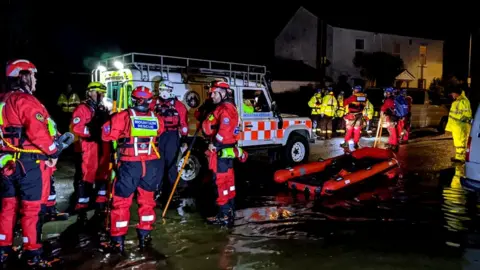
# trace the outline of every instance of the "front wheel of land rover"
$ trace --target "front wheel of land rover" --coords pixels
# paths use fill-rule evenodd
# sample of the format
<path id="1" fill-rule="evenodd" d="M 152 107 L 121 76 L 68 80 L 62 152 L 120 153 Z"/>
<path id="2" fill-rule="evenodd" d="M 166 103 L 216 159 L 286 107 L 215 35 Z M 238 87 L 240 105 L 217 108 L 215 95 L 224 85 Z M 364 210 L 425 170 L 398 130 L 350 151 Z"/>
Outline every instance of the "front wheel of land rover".
<path id="1" fill-rule="evenodd" d="M 291 166 L 299 164 L 308 161 L 309 153 L 309 144 L 307 139 L 303 136 L 299 134 L 294 133 L 290 135 L 290 136 L 283 150 L 283 161 L 287 166 Z"/>

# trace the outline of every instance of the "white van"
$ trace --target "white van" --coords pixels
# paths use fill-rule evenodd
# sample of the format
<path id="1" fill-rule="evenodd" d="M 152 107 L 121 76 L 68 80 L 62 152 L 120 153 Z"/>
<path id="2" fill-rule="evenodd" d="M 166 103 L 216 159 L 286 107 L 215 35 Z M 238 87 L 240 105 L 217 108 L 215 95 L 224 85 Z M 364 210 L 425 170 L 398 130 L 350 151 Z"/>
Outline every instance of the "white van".
<path id="1" fill-rule="evenodd" d="M 467 145 L 466 153 L 465 174 L 465 178 L 476 181 L 480 181 L 480 105 L 475 114 L 470 134 Z"/>

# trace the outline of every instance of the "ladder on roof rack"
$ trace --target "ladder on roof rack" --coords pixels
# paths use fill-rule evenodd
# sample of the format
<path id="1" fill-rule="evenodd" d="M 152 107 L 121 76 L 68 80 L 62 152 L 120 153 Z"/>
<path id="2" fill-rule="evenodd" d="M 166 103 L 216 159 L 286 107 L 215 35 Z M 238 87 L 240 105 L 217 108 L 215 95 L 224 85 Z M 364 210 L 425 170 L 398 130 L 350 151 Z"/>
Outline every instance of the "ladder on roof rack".
<path id="1" fill-rule="evenodd" d="M 168 72 L 183 70 L 205 74 L 220 75 L 228 77 L 232 79 L 242 79 L 247 86 L 249 82 L 264 84 L 267 71 L 266 66 L 229 62 L 172 56 L 137 53 L 131 53 L 113 57 L 100 61 L 100 64 L 104 66 L 108 69 L 115 68 L 114 61 L 120 61 L 127 68 L 135 68 L 142 72 L 142 80 L 144 77 L 143 72 L 156 71 L 165 72 L 168 76 Z M 236 81 L 233 80 L 233 85 L 236 85 Z"/>

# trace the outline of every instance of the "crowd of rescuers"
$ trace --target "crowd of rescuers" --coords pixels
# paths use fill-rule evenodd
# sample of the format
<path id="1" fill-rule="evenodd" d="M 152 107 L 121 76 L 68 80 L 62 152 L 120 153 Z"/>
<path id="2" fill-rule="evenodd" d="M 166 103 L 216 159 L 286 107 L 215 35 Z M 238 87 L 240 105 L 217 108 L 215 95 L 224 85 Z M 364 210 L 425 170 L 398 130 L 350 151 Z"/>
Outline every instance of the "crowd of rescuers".
<path id="1" fill-rule="evenodd" d="M 365 127 L 369 137 L 371 137 L 371 123 L 374 113 L 374 108 L 362 86 L 357 85 L 352 88 L 353 94 L 344 99 L 344 92 L 340 91 L 336 97 L 331 87 L 322 88 L 317 90 L 308 102 L 308 106 L 312 109 L 311 116 L 313 123 L 313 132 L 319 140 L 331 139 L 334 132 L 344 137 L 344 141 L 339 145 L 345 149 L 349 149 L 349 142 L 353 139 L 354 148 L 358 150 L 362 131 Z M 384 90 L 384 99 L 380 111 L 382 121 L 380 125 L 388 130 L 389 136 L 386 148 L 395 152 L 399 152 L 399 145 L 408 143 L 411 130 L 412 104 L 413 100 L 408 94 L 406 89 L 400 89 L 387 86 Z M 456 85 L 449 88 L 449 94 L 453 100 L 445 130 L 452 133 L 456 156 L 451 158 L 452 162 L 461 163 L 465 162 L 468 137 L 471 129 L 472 113 L 469 100 L 460 86 Z"/>
<path id="2" fill-rule="evenodd" d="M 87 210 L 94 206 L 93 224 L 98 224 L 99 238 L 102 248 L 112 252 L 124 253 L 124 244 L 130 221 L 130 208 L 135 192 L 138 205 L 139 220 L 136 228 L 139 249 L 146 249 L 151 241 L 151 233 L 157 218 L 154 210 L 156 206 L 155 197 L 160 191 L 163 182 L 169 183 L 171 187 L 177 178 L 177 156 L 187 148 L 188 125 L 187 110 L 184 104 L 174 96 L 172 82 L 162 81 L 156 94 L 146 86 L 138 86 L 131 92 L 131 107 L 114 113 L 112 104 L 106 97 L 107 86 L 99 82 L 90 82 L 86 88 L 86 100 L 77 103 L 77 97 L 61 97 L 58 103 L 71 116 L 69 128 L 71 132 L 59 130 L 47 110 L 35 96 L 37 67 L 27 59 L 11 60 L 7 66 L 7 91 L 0 96 L 0 124 L 1 128 L 0 163 L 2 176 L 0 222 L 0 262 L 4 268 L 15 259 L 18 252 L 13 246 L 15 223 L 20 222 L 23 243 L 20 261 L 33 268 L 47 268 L 62 263 L 62 259 L 43 251 L 41 240 L 43 223 L 52 220 L 65 220 L 69 215 L 57 211 L 53 177 L 61 152 L 72 143 L 75 150 L 75 171 L 74 182 L 75 210 L 78 225 L 85 226 L 87 221 Z M 216 192 L 217 215 L 206 218 L 208 223 L 221 226 L 232 227 L 235 217 L 235 198 L 234 159 L 246 162 L 248 153 L 237 145 L 239 119 L 232 89 L 227 82 L 213 81 L 209 88 L 209 100 L 194 114 L 200 122 L 198 128 L 209 142 L 206 154 Z"/>

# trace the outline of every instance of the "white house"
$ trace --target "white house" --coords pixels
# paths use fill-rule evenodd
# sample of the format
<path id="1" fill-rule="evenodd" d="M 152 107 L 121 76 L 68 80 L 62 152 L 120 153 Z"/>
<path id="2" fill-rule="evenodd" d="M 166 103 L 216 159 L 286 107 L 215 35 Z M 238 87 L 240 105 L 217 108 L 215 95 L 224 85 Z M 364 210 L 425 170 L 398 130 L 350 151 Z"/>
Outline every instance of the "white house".
<path id="1" fill-rule="evenodd" d="M 352 83 L 356 80 L 361 79 L 360 70 L 353 65 L 353 60 L 357 52 L 369 52 L 382 51 L 397 55 L 403 59 L 405 70 L 397 76 L 397 84 L 402 84 L 403 87 L 420 87 L 427 88 L 433 79 L 442 77 L 443 67 L 443 41 L 429 39 L 363 31 L 337 27 L 329 25 L 319 28 L 319 18 L 301 6 L 277 37 L 275 41 L 275 57 L 296 60 L 300 60 L 313 67 L 318 67 L 317 62 L 328 60 L 330 64 L 325 71 L 326 75 L 331 77 L 335 80 L 341 75 L 347 75 Z"/>

